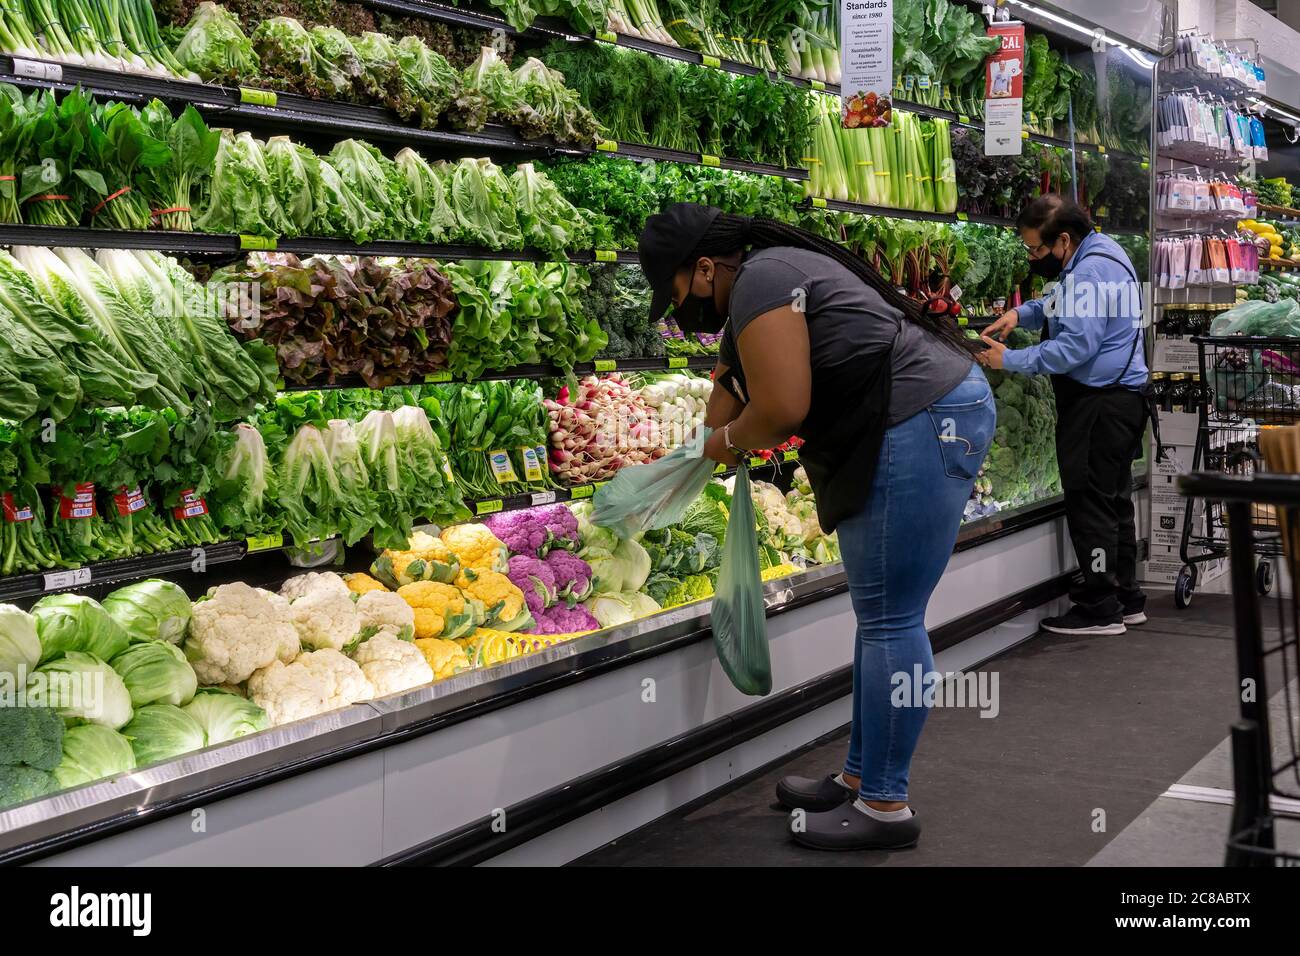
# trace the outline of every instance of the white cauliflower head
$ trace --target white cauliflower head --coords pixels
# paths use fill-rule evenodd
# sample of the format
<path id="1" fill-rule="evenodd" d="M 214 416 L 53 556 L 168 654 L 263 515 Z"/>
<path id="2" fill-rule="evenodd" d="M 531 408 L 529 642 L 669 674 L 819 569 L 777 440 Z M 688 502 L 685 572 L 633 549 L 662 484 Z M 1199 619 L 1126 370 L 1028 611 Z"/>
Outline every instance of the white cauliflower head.
<path id="1" fill-rule="evenodd" d="M 382 591 L 370 591 L 360 596 L 354 604 L 360 619 L 360 629 L 363 635 L 368 631 L 372 634 L 384 628 L 390 628 L 401 640 L 412 640 L 414 636 L 414 626 L 415 620 L 413 608 L 405 599 L 394 592 Z"/>
<path id="2" fill-rule="evenodd" d="M 253 589 L 259 594 L 263 596 L 275 607 L 280 610 L 287 619 L 289 611 L 290 601 L 275 592 L 260 588 Z"/>
<path id="3" fill-rule="evenodd" d="M 374 696 L 381 697 L 393 694 L 434 681 L 434 674 L 423 653 L 415 644 L 398 638 L 391 630 L 384 628 L 360 645 L 353 656 L 374 689 Z"/>
<path id="4" fill-rule="evenodd" d="M 333 572 L 308 572 L 288 579 L 282 584 L 279 592 L 281 596 L 292 602 L 311 593 L 322 591 L 337 593 L 347 597 L 351 595 L 344 578 Z"/>
<path id="5" fill-rule="evenodd" d="M 272 725 L 277 726 L 332 711 L 371 698 L 374 689 L 358 664 L 338 651 L 329 648 L 302 654 L 289 665 L 277 661 L 253 674 L 248 683 L 249 697 L 266 711 Z"/>
<path id="6" fill-rule="evenodd" d="M 288 616 L 287 609 L 279 608 L 256 590 L 241 581 L 212 588 L 209 599 L 195 602 L 187 636 L 183 649 L 201 685 L 238 684 L 248 679 L 253 672 L 276 661 L 292 661 L 300 651 L 298 633 Z"/>
<path id="7" fill-rule="evenodd" d="M 352 642 L 360 630 L 361 622 L 350 592 L 346 591 L 341 595 L 334 591 L 321 589 L 312 591 L 292 602 L 289 609 L 289 614 L 304 648 L 313 650 L 325 648 L 340 650 Z"/>

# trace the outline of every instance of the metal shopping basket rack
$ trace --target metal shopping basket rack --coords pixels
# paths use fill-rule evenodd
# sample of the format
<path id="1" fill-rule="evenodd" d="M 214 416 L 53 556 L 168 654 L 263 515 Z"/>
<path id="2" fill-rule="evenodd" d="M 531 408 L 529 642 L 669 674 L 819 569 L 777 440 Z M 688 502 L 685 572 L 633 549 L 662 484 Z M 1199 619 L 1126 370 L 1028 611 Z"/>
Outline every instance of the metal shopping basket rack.
<path id="1" fill-rule="evenodd" d="M 1300 338 L 1230 337 L 1194 337 L 1199 353 L 1201 387 L 1182 401 L 1196 408 L 1198 419 L 1191 469 L 1245 477 L 1266 471 L 1257 447 L 1260 429 L 1300 423 Z M 1203 513 L 1197 512 L 1197 499 L 1187 499 L 1180 541 L 1181 568 L 1174 589 L 1175 605 L 1181 609 L 1188 607 L 1198 579 L 1197 565 L 1228 555 L 1228 516 L 1222 502 L 1207 494 Z M 1261 507 L 1247 512 L 1258 562 L 1252 573 L 1259 594 L 1269 594 L 1273 584 L 1273 559 L 1282 553 L 1280 531 L 1272 509 Z"/>
<path id="2" fill-rule="evenodd" d="M 1225 864 L 1229 866 L 1300 866 L 1300 700 L 1296 682 L 1300 667 L 1300 610 L 1294 597 L 1297 574 L 1296 552 L 1300 547 L 1300 475 L 1264 474 L 1236 476 L 1203 472 L 1182 477 L 1178 483 L 1184 495 L 1218 500 L 1226 513 L 1239 681 L 1236 692 L 1240 700 L 1240 720 L 1231 726 L 1234 802 Z M 1255 580 L 1257 538 L 1252 527 L 1251 513 L 1263 506 L 1273 513 L 1286 544 L 1279 561 L 1285 594 L 1262 602 Z M 1271 701 L 1269 689 L 1276 677 L 1282 685 L 1277 705 Z M 1279 836 L 1288 849 L 1278 849 Z M 1276 629 L 1270 625 L 1276 614 Z"/>

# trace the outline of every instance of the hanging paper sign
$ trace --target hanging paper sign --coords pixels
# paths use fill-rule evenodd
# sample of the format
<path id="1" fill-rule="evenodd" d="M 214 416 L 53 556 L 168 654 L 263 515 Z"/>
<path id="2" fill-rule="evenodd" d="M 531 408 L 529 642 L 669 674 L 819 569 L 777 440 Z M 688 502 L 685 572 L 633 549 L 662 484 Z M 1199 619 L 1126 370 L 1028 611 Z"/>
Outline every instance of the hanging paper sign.
<path id="1" fill-rule="evenodd" d="M 985 155 L 1020 155 L 1023 149 L 1023 84 L 1025 27 L 1023 23 L 1008 22 L 991 25 L 987 30 L 988 36 L 1000 38 L 1001 47 L 986 59 Z"/>
<path id="2" fill-rule="evenodd" d="M 844 128 L 889 127 L 892 117 L 891 91 L 893 86 L 893 0 L 843 0 L 840 13 L 841 87 L 841 121 Z"/>

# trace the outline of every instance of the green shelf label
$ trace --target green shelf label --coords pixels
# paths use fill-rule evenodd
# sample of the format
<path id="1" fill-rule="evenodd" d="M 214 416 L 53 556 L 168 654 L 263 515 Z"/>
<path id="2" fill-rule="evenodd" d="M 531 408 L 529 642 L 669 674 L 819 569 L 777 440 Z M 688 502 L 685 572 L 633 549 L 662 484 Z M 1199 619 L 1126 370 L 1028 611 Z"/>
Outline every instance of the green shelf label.
<path id="1" fill-rule="evenodd" d="M 748 466 L 751 468 L 758 468 L 767 464 L 766 460 L 755 455 L 748 460 Z"/>
<path id="2" fill-rule="evenodd" d="M 702 64 L 707 67 L 716 68 L 721 68 L 721 62 L 719 58 L 715 56 L 704 54 L 706 55 L 702 55 Z"/>
<path id="3" fill-rule="evenodd" d="M 1098 152 L 1103 155 L 1107 153 L 1107 148 L 1103 145 L 1098 145 L 1097 148 Z"/>
<path id="4" fill-rule="evenodd" d="M 798 451 L 792 449 L 784 451 L 782 456 L 784 461 L 789 462 L 798 461 Z"/>
<path id="5" fill-rule="evenodd" d="M 604 140 L 597 143 L 596 148 L 597 151 L 608 152 L 612 153 L 618 151 L 618 142 L 611 140 Z"/>
<path id="6" fill-rule="evenodd" d="M 713 474 L 717 475 L 722 474 L 726 472 L 726 466 L 720 463 L 715 467 Z"/>
<path id="7" fill-rule="evenodd" d="M 613 32 L 605 31 L 596 33 L 596 38 L 601 41 L 612 44 L 616 44 L 618 39 L 617 35 Z"/>
<path id="8" fill-rule="evenodd" d="M 246 251 L 272 251 L 276 249 L 278 241 L 276 238 L 269 238 L 260 236 L 246 235 L 239 235 L 240 249 Z"/>
<path id="9" fill-rule="evenodd" d="M 688 360 L 685 356 L 669 357 L 666 366 L 671 369 L 677 369 L 686 368 L 688 365 Z"/>
<path id="10" fill-rule="evenodd" d="M 964 124 L 970 124 L 971 120 L 969 116 L 964 114 L 958 114 L 957 118 L 959 123 Z"/>
<path id="11" fill-rule="evenodd" d="M 826 90 L 826 84 L 819 80 L 810 80 L 810 85 L 812 89 L 822 91 Z"/>
<path id="12" fill-rule="evenodd" d="M 611 372 L 616 370 L 617 366 L 617 361 L 612 359 L 598 359 L 593 362 L 595 372 Z"/>
<path id="13" fill-rule="evenodd" d="M 247 553 L 253 553 L 281 548 L 284 543 L 283 535 L 279 533 L 265 535 L 246 538 Z"/>
<path id="14" fill-rule="evenodd" d="M 969 323 L 967 317 L 963 316 L 959 316 L 957 319 L 957 324 L 961 327 L 966 327 Z"/>
<path id="15" fill-rule="evenodd" d="M 574 486 L 570 491 L 570 499 L 583 499 L 592 497 L 594 493 L 594 488 L 589 484 Z"/>
<path id="16" fill-rule="evenodd" d="M 448 370 L 445 370 L 426 374 L 423 379 L 424 383 L 429 384 L 448 383 L 453 381 L 452 373 Z"/>
<path id="17" fill-rule="evenodd" d="M 269 107 L 276 107 L 278 100 L 277 94 L 272 91 L 240 87 L 240 103 Z"/>
<path id="18" fill-rule="evenodd" d="M 812 205 L 816 208 L 826 209 L 828 207 L 827 200 L 821 197 L 813 197 L 811 200 Z"/>
<path id="19" fill-rule="evenodd" d="M 483 500 L 476 502 L 475 507 L 476 515 L 485 515 L 502 511 L 504 507 L 503 499 L 495 499 Z"/>
<path id="20" fill-rule="evenodd" d="M 968 213 L 963 212 L 956 213 L 956 218 L 960 221 L 969 221 Z"/>
<path id="21" fill-rule="evenodd" d="M 1150 166 L 1149 162 L 1143 160 L 1140 164 L 1140 168 L 1144 170 L 1149 170 Z"/>
<path id="22" fill-rule="evenodd" d="M 719 157 L 708 154 L 701 154 L 701 165 L 708 167 L 716 167 L 720 166 L 720 161 Z"/>
<path id="23" fill-rule="evenodd" d="M 596 249 L 594 255 L 597 262 L 617 262 L 617 252 L 613 250 L 608 250 Z"/>

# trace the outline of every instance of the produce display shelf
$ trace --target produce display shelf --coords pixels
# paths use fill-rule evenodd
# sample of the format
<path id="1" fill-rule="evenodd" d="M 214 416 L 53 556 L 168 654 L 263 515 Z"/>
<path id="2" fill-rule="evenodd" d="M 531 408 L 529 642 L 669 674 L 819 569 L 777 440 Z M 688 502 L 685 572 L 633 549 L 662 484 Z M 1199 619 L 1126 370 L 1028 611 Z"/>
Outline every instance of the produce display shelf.
<path id="1" fill-rule="evenodd" d="M 79 589 L 101 584 L 121 584 L 161 575 L 194 569 L 199 561 L 205 567 L 242 560 L 249 553 L 248 542 L 240 541 L 205 545 L 148 555 L 143 555 L 92 563 L 77 569 L 52 569 L 48 572 L 14 575 L 0 578 L 0 602 L 8 602 L 71 589 Z"/>
<path id="2" fill-rule="evenodd" d="M 1279 271 L 1300 269 L 1300 261 L 1284 258 L 1277 259 L 1260 259 L 1260 267 Z"/>
<path id="3" fill-rule="evenodd" d="M 626 372 L 667 372 L 691 370 L 699 371 L 712 370 L 717 362 L 717 355 L 693 355 L 676 357 L 665 356 L 610 359 L 575 364 L 571 371 L 578 376 L 617 371 Z M 522 365 L 497 370 L 489 369 L 472 379 L 454 377 L 448 373 L 425 376 L 424 384 L 477 381 L 528 379 L 566 376 L 569 370 L 553 364 L 542 363 Z M 337 377 L 333 382 L 307 383 L 288 383 L 280 391 L 304 391 L 370 387 L 360 376 L 351 375 Z M 420 383 L 396 383 L 394 387 Z"/>
<path id="4" fill-rule="evenodd" d="M 1267 213 L 1272 217 L 1286 218 L 1300 220 L 1300 209 L 1261 203 L 1258 203 L 1258 210 L 1262 213 Z"/>
<path id="5" fill-rule="evenodd" d="M 1014 226 L 1015 221 L 1011 218 L 963 213 L 943 213 L 901 209 L 830 199 L 807 200 L 806 206 L 878 217 L 947 223 L 966 222 L 988 225 L 1009 227 Z"/>
<path id="6" fill-rule="evenodd" d="M 14 224 L 0 224 L 0 246 L 31 245 L 93 249 L 143 249 L 194 255 L 235 256 L 242 252 L 264 249 L 303 255 L 331 254 L 338 255 L 415 257 L 448 260 L 528 261 L 533 262 L 554 261 L 551 257 L 537 250 L 497 251 L 477 247 L 379 240 L 360 245 L 346 239 L 326 238 L 302 238 L 271 240 L 227 234 L 212 234 L 146 230 L 142 231 Z M 578 263 L 601 261 L 635 264 L 640 261 L 636 251 L 593 251 L 571 252 L 567 261 Z"/>

